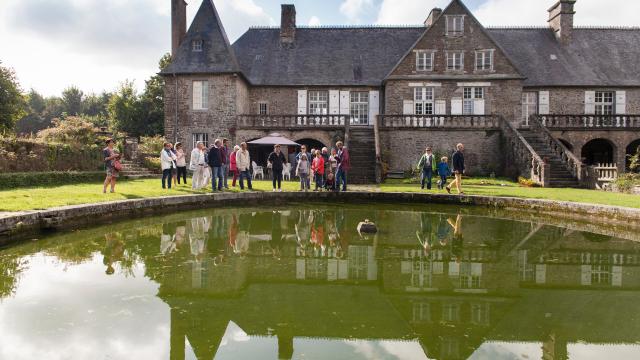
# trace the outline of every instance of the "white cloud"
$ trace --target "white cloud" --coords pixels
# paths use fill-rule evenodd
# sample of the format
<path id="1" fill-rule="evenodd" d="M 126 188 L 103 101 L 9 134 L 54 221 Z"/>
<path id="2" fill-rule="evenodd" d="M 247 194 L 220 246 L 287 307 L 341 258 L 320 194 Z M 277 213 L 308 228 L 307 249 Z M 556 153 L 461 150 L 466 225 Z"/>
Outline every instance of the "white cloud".
<path id="1" fill-rule="evenodd" d="M 311 26 L 320 26 L 321 24 L 321 23 L 320 19 L 316 16 L 312 16 L 309 20 L 308 25 Z"/>
<path id="2" fill-rule="evenodd" d="M 346 16 L 349 21 L 354 22 L 360 22 L 360 16 L 368 9 L 372 8 L 373 4 L 373 0 L 344 0 L 339 9 L 342 14 Z"/>
<path id="3" fill-rule="evenodd" d="M 436 7 L 444 8 L 451 1 L 447 0 L 431 0 L 427 1 L 423 0 L 383 0 L 379 10 L 376 24 L 422 24 L 428 16 L 431 10 Z"/>

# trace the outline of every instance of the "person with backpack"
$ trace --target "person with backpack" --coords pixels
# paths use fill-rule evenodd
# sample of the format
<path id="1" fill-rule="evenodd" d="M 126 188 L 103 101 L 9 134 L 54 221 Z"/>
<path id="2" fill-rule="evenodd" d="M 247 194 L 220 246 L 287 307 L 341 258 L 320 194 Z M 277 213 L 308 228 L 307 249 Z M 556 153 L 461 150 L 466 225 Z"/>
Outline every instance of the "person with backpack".
<path id="1" fill-rule="evenodd" d="M 436 161 L 432 151 L 432 147 L 427 147 L 425 152 L 420 159 L 417 167 L 421 174 L 421 189 L 424 190 L 426 181 L 427 190 L 431 190 L 433 173 L 435 172 L 436 168 Z"/>

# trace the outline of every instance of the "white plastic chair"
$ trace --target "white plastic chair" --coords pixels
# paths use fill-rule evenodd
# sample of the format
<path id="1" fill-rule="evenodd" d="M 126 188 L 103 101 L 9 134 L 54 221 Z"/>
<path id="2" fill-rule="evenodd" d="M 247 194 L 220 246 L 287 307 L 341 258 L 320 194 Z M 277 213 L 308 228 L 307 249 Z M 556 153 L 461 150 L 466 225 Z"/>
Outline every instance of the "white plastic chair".
<path id="1" fill-rule="evenodd" d="M 283 169 L 282 174 L 284 180 L 291 180 L 291 165 L 292 164 L 289 163 L 285 164 Z"/>
<path id="2" fill-rule="evenodd" d="M 257 178 L 258 175 L 260 175 L 261 179 L 264 180 L 264 171 L 262 166 L 258 166 L 255 162 L 256 161 L 252 161 L 253 174 L 253 178 Z"/>

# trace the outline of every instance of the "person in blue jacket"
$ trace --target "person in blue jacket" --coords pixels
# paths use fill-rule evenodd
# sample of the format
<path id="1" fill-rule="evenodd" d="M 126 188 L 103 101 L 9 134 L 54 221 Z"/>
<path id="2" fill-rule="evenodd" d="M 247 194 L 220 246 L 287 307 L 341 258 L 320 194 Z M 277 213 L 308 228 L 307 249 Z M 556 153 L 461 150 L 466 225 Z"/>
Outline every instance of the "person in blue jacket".
<path id="1" fill-rule="evenodd" d="M 448 164 L 448 158 L 445 156 L 441 158 L 441 160 L 437 165 L 437 172 L 440 177 L 440 179 L 438 182 L 438 189 L 441 190 L 446 186 L 447 182 L 447 178 L 450 174 L 450 170 Z"/>

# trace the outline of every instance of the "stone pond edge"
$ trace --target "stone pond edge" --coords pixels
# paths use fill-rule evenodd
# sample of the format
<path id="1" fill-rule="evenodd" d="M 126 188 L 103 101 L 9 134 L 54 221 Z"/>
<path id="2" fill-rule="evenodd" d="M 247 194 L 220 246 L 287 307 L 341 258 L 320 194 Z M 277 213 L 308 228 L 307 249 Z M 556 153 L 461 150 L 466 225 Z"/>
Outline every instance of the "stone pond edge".
<path id="1" fill-rule="evenodd" d="M 264 192 L 245 192 L 158 197 L 59 207 L 45 210 L 22 212 L 0 217 L 0 245 L 17 240 L 27 235 L 99 224 L 111 221 L 157 215 L 177 210 L 190 210 L 217 206 L 274 204 L 281 205 L 291 202 L 343 202 L 364 203 L 369 202 L 441 204 L 471 206 L 482 206 L 493 209 L 520 210 L 548 216 L 557 216 L 573 220 L 600 222 L 619 225 L 640 224 L 640 209 L 601 205 L 546 200 L 488 196 L 461 196 L 425 193 L 357 192 L 338 193 Z"/>

